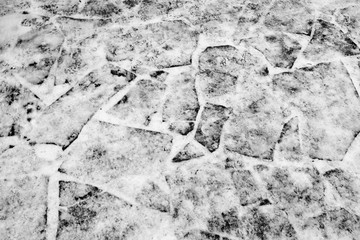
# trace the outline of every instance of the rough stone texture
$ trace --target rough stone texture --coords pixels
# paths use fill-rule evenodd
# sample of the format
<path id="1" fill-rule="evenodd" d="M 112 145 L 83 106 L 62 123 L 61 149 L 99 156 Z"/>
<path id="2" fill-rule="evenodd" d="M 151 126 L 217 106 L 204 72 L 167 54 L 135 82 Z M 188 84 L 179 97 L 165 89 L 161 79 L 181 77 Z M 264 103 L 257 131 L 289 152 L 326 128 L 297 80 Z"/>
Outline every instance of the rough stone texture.
<path id="1" fill-rule="evenodd" d="M 95 191 L 84 192 L 84 195 L 77 193 L 81 196 L 73 196 L 70 191 L 64 192 L 62 188 L 59 195 L 65 198 L 70 198 L 74 197 L 75 203 L 70 205 L 66 202 L 60 201 L 60 205 L 64 206 L 59 213 L 59 226 L 57 234 L 57 239 L 82 239 L 86 238 L 95 239 L 139 239 L 146 235 L 151 238 L 166 237 L 166 233 L 163 228 L 164 226 L 163 222 L 169 221 L 168 216 L 155 211 L 134 206 L 123 201 L 107 193 L 89 194 Z M 74 189 L 92 189 L 90 187 L 74 183 L 70 183 Z"/>
<path id="2" fill-rule="evenodd" d="M 2 179 L 0 182 L 1 197 L 0 195 L 0 235 L 3 240 L 27 239 L 46 239 L 47 203 L 47 180 L 43 177 L 27 177 L 15 179 Z"/>
<path id="3" fill-rule="evenodd" d="M 329 63 L 321 63 L 312 67 L 298 69 L 291 73 L 283 73 L 274 76 L 273 81 L 276 88 L 281 89 L 284 100 L 288 101 L 297 108 L 302 111 L 306 118 L 302 135 L 303 141 L 303 149 L 309 156 L 313 158 L 335 160 L 341 160 L 354 138 L 360 130 L 360 126 L 357 120 L 360 112 L 359 106 L 359 98 L 347 71 L 342 63 L 338 62 L 333 62 Z"/>
<path id="4" fill-rule="evenodd" d="M 147 130 L 123 127 L 101 122 L 94 121 L 86 125 L 75 143 L 70 146 L 69 153 L 62 158 L 65 160 L 59 171 L 78 177 L 88 179 L 99 182 L 105 183 L 127 175 L 146 175 L 150 174 L 154 171 L 162 171 L 162 164 L 170 151 L 172 139 L 171 136 L 157 132 L 147 131 Z M 98 132 L 103 132 L 99 136 Z"/>
<path id="5" fill-rule="evenodd" d="M 274 3 L 266 15 L 264 21 L 264 25 L 269 28 L 274 30 L 283 31 L 291 33 L 300 34 L 310 35 L 312 26 L 314 22 L 314 10 L 309 7 L 307 2 L 303 0 L 298 1 L 296 0 L 275 0 Z"/>
<path id="6" fill-rule="evenodd" d="M 219 105 L 207 104 L 204 108 L 202 113 L 200 122 L 194 138 L 200 143 L 206 147 L 210 152 L 214 152 L 219 147 L 222 130 L 225 121 L 228 119 L 226 111 L 227 109 L 223 106 Z"/>
<path id="7" fill-rule="evenodd" d="M 338 28 L 333 24 L 322 20 L 318 20 L 315 24 L 314 34 L 308 46 L 304 52 L 304 56 L 310 60 L 316 62 L 325 61 L 328 59 L 333 59 L 337 57 L 346 56 L 350 56 L 360 54 L 360 50 L 358 46 L 345 34 Z"/>
<path id="8" fill-rule="evenodd" d="M 301 149 L 299 130 L 299 121 L 298 117 L 294 117 L 284 124 L 282 131 L 277 144 L 278 148 L 278 158 L 280 159 L 284 159 L 290 161 L 297 161 L 301 160 L 302 148 Z"/>
<path id="9" fill-rule="evenodd" d="M 23 135 L 23 131 L 29 128 L 29 123 L 36 112 L 39 112 L 43 107 L 43 105 L 39 99 L 27 89 L 22 86 L 21 84 L 12 82 L 6 78 L 0 80 L 0 109 L 2 113 L 0 116 L 1 125 L 0 128 L 0 137 L 6 137 Z"/>
<path id="10" fill-rule="evenodd" d="M 148 125 L 151 121 L 152 116 L 159 110 L 162 102 L 162 99 L 166 89 L 166 84 L 159 82 L 151 80 L 144 79 L 139 81 L 133 89 L 127 94 L 111 109 L 110 109 L 109 113 L 114 115 L 121 119 L 132 123 L 136 123 L 144 125 Z"/>
<path id="11" fill-rule="evenodd" d="M 194 144 L 191 143 L 187 143 L 184 148 L 174 157 L 172 161 L 175 162 L 179 162 L 186 161 L 191 159 L 198 158 L 204 156 L 204 153 L 197 148 Z"/>
<path id="12" fill-rule="evenodd" d="M 59 0 L 0 0 L 0 240 L 78 240 L 82 239 L 123 240 L 342 240 L 359 240 L 360 229 L 360 2 L 355 0 Z"/>
<path id="13" fill-rule="evenodd" d="M 291 68 L 296 60 L 300 52 L 301 48 L 300 44 L 294 37 L 290 37 L 286 34 L 272 33 L 271 32 L 259 37 L 252 39 L 248 40 L 252 46 L 260 51 L 274 67 L 285 68 Z"/>
<path id="14" fill-rule="evenodd" d="M 107 58 L 111 61 L 118 61 L 127 60 L 132 61 L 134 66 L 145 65 L 154 66 L 160 68 L 165 68 L 177 66 L 188 65 L 191 63 L 191 56 L 196 47 L 197 41 L 197 33 L 193 30 L 185 22 L 178 20 L 174 21 L 166 21 L 157 23 L 153 23 L 135 28 L 123 29 L 109 33 L 110 34 L 107 45 Z"/>
<path id="15" fill-rule="evenodd" d="M 89 120 L 94 113 L 113 95 L 119 90 L 127 84 L 127 80 L 112 73 L 113 67 L 109 65 L 97 70 L 95 70 L 86 75 L 83 79 L 65 94 L 51 105 L 45 109 L 36 121 L 33 128 L 29 133 L 29 138 L 36 143 L 53 143 L 61 146 L 65 148 L 76 139 L 82 128 Z"/>

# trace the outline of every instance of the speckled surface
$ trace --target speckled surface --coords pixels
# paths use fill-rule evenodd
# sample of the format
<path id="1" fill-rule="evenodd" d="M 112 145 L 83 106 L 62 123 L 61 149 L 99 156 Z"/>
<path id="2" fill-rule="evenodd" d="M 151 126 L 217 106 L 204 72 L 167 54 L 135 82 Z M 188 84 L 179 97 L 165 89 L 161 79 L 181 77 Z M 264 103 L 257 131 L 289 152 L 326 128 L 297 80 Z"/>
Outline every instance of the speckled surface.
<path id="1" fill-rule="evenodd" d="M 1 0 L 0 5 L 0 240 L 219 240 L 360 240 L 360 59 L 360 2 L 356 0 L 106 0 Z"/>

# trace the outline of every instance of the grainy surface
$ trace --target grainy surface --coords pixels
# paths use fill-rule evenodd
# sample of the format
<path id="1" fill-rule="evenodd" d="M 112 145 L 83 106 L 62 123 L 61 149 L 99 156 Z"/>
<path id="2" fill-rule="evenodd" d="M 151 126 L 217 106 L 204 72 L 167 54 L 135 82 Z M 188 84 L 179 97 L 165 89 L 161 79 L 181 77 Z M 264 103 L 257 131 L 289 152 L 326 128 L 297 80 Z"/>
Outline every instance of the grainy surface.
<path id="1" fill-rule="evenodd" d="M 0 0 L 0 240 L 265 240 L 358 240 L 360 235 L 360 3 L 356 0 L 50 0 Z"/>

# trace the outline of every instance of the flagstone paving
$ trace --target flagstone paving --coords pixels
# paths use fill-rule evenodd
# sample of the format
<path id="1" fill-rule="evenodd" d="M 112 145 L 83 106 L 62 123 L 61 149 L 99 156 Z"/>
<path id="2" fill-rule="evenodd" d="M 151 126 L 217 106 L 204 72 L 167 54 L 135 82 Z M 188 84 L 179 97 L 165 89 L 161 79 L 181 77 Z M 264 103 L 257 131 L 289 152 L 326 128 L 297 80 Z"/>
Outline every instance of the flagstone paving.
<path id="1" fill-rule="evenodd" d="M 0 5 L 0 240 L 76 240 L 80 239 L 123 240 L 319 240 L 360 239 L 360 2 L 356 0 L 141 0 L 1 0 Z"/>

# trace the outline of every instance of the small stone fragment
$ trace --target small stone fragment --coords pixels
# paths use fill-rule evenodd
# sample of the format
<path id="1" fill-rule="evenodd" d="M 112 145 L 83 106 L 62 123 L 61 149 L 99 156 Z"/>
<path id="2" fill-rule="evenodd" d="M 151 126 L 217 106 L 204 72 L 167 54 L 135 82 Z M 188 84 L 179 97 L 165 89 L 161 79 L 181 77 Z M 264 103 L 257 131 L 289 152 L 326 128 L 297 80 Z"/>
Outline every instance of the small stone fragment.
<path id="1" fill-rule="evenodd" d="M 286 123 L 285 123 L 277 144 L 279 157 L 285 159 L 289 161 L 297 161 L 301 160 L 301 151 L 299 131 L 299 121 L 297 117 L 295 117 L 291 119 Z"/>
<path id="2" fill-rule="evenodd" d="M 204 153 L 198 149 L 197 148 L 194 144 L 190 143 L 187 143 L 184 148 L 174 157 L 172 161 L 175 162 L 181 162 L 204 156 Z"/>
<path id="3" fill-rule="evenodd" d="M 227 114 L 227 110 L 224 106 L 209 104 L 208 102 L 204 108 L 198 128 L 195 135 L 195 140 L 196 140 L 207 148 L 210 152 L 214 152 L 219 147 L 221 134 L 222 134 L 222 129 L 225 122 L 228 118 Z"/>

